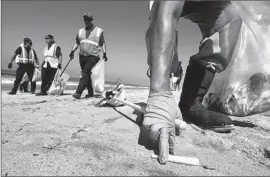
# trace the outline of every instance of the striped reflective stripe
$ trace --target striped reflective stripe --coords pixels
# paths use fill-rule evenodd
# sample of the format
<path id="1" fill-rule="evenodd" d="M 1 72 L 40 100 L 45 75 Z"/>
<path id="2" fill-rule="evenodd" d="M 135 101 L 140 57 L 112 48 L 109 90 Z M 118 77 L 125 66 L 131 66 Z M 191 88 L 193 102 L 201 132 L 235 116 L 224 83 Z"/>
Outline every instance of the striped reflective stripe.
<path id="1" fill-rule="evenodd" d="M 34 52 L 31 48 L 30 54 L 29 52 L 29 56 L 26 56 L 26 51 L 24 47 L 22 46 L 24 45 L 20 45 L 20 46 L 22 50 L 22 54 L 18 56 L 18 57 L 17 63 L 28 63 L 33 64 L 34 62 Z"/>
<path id="2" fill-rule="evenodd" d="M 98 43 L 88 39 L 83 39 L 85 40 L 81 40 L 80 43 L 87 43 L 92 44 L 98 46 Z"/>

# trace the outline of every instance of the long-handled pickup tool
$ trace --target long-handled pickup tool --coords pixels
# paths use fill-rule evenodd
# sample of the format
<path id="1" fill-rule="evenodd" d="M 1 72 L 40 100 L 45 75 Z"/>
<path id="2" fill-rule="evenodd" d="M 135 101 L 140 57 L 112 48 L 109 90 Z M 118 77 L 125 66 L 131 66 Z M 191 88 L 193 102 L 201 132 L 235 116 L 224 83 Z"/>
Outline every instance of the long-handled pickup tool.
<path id="1" fill-rule="evenodd" d="M 132 108 L 144 114 L 145 113 L 146 113 L 145 109 L 140 106 L 126 100 L 122 100 L 122 99 L 116 97 L 117 93 L 123 89 L 123 84 L 118 84 L 116 87 L 111 90 L 104 92 L 102 100 L 97 103 L 96 106 L 100 106 L 101 103 L 105 101 L 108 101 L 112 99 Z M 198 166 L 199 164 L 199 159 L 198 159 L 194 157 L 183 157 L 171 155 L 169 155 L 168 158 L 169 161 L 172 162 L 185 164 Z M 181 129 L 185 129 L 187 126 L 186 122 L 182 121 L 183 120 L 176 119 L 175 124 L 176 124 L 176 128 Z M 158 158 L 158 156 L 157 155 L 153 155 L 150 157 L 154 158 Z"/>
<path id="2" fill-rule="evenodd" d="M 61 77 L 64 72 L 71 61 L 71 59 L 70 59 L 61 73 L 59 77 Z"/>
<path id="3" fill-rule="evenodd" d="M 123 104 L 132 108 L 135 110 L 140 112 L 144 114 L 146 113 L 144 108 L 131 102 L 127 100 L 123 100 L 119 98 L 116 97 L 117 93 L 121 91 L 122 88 L 123 90 L 123 84 L 118 84 L 116 87 L 111 90 L 104 92 L 102 100 L 99 101 L 96 105 L 96 106 L 100 106 L 102 102 L 111 100 L 111 99 L 122 103 Z M 186 122 L 179 119 L 176 119 L 175 122 L 177 128 L 182 129 L 186 129 L 187 126 Z"/>

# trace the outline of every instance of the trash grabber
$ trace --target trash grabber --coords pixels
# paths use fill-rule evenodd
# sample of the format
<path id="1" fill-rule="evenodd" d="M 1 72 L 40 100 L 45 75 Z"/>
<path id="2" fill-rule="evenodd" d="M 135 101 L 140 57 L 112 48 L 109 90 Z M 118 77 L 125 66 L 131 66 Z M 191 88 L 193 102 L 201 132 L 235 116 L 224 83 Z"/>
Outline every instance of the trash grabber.
<path id="1" fill-rule="evenodd" d="M 110 99 L 114 99 L 116 101 L 123 103 L 125 105 L 129 106 L 135 110 L 136 110 L 142 113 L 145 113 L 145 110 L 138 105 L 135 104 L 126 100 L 122 100 L 118 98 L 114 97 Z"/>
<path id="2" fill-rule="evenodd" d="M 61 77 L 64 72 L 69 64 L 71 60 L 72 59 L 70 59 L 63 70 L 59 77 Z"/>
<path id="3" fill-rule="evenodd" d="M 140 106 L 126 100 L 123 100 L 116 97 L 112 97 L 111 99 L 115 99 L 113 100 L 118 101 L 124 104 L 125 105 L 129 106 L 135 110 L 136 110 L 144 114 L 146 113 L 145 109 L 141 107 Z M 177 119 L 176 118 L 175 123 L 176 127 L 179 129 L 183 129 L 183 130 L 187 128 L 187 123 L 184 121 Z"/>

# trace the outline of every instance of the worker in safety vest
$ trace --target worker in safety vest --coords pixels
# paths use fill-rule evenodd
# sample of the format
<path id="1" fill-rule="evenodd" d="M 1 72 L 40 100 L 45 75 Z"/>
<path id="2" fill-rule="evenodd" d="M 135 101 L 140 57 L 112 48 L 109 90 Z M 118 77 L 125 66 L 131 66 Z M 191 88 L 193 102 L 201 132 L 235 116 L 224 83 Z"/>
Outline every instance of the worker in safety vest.
<path id="1" fill-rule="evenodd" d="M 41 90 L 40 92 L 36 94 L 36 96 L 47 95 L 47 91 L 48 91 L 53 81 L 53 80 L 58 68 L 61 69 L 62 59 L 61 47 L 55 43 L 54 38 L 51 34 L 49 34 L 45 36 L 45 40 L 47 44 L 47 46 L 45 47 L 43 52 L 45 60 L 44 61 L 42 64 L 41 78 L 42 80 L 41 86 Z"/>
<path id="2" fill-rule="evenodd" d="M 79 30 L 75 40 L 75 43 L 70 53 L 70 59 L 74 59 L 74 52 L 78 49 L 76 48 L 80 47 L 79 55 L 79 59 L 80 65 L 82 72 L 81 71 L 81 76 L 78 87 L 76 91 L 73 95 L 74 98 L 79 99 L 81 98 L 81 96 L 86 86 L 88 90 L 88 95 L 87 93 L 86 97 L 92 97 L 93 95 L 93 89 L 91 77 L 91 71 L 92 69 L 97 63 L 100 59 L 100 51 L 104 52 L 103 53 L 103 59 L 107 62 L 106 47 L 103 31 L 102 29 L 94 25 L 92 15 L 88 12 L 83 15 L 83 19 L 85 24 L 85 27 Z"/>
<path id="3" fill-rule="evenodd" d="M 14 95 L 18 92 L 17 91 L 19 86 L 25 73 L 27 73 L 28 76 L 31 83 L 31 93 L 34 94 L 35 92 L 36 86 L 36 82 L 32 82 L 33 75 L 34 73 L 35 67 L 39 68 L 39 61 L 37 57 L 36 53 L 34 49 L 32 49 L 32 40 L 29 38 L 24 38 L 23 42 L 16 50 L 14 54 L 11 58 L 9 65 L 8 63 L 8 68 L 11 69 L 12 69 L 12 63 L 16 57 L 16 61 L 15 61 L 18 65 L 18 67 L 16 71 L 16 77 L 12 90 L 7 94 Z"/>
<path id="4" fill-rule="evenodd" d="M 175 119 L 182 116 L 185 121 L 193 123 L 204 128 L 208 128 L 212 129 L 232 127 L 233 122 L 230 117 L 221 113 L 207 110 L 202 103 L 203 99 L 207 92 L 211 84 L 216 73 L 224 71 L 230 62 L 237 39 L 236 37 L 240 32 L 242 20 L 237 11 L 230 1 L 153 1 L 152 8 L 150 14 L 150 24 L 146 34 L 146 40 L 148 52 L 148 63 L 151 71 L 150 84 L 150 90 L 147 102 L 146 112 L 142 125 L 148 129 L 153 140 L 159 142 L 159 163 L 166 163 L 168 160 L 168 153 L 173 154 L 175 131 Z M 170 75 L 175 41 L 177 22 L 181 17 L 189 20 L 198 25 L 202 36 L 198 53 L 190 57 L 189 64 L 187 68 L 183 85 L 180 101 L 178 107 L 170 90 Z M 179 108 L 180 108 L 182 115 L 180 113 Z"/>

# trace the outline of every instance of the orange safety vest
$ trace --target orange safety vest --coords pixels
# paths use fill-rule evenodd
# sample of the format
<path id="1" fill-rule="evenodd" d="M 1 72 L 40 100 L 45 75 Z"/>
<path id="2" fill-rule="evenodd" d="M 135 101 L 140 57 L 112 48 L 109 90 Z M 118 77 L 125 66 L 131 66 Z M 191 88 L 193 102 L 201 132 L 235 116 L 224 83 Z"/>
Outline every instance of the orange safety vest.
<path id="1" fill-rule="evenodd" d="M 99 56 L 99 53 L 101 49 L 101 46 L 99 46 L 99 43 L 101 35 L 103 31 L 102 29 L 98 27 L 94 27 L 94 28 L 91 32 L 88 38 L 86 38 L 86 32 L 85 28 L 80 29 L 78 37 L 80 42 L 80 50 L 79 54 L 81 55 L 88 56 L 90 55 Z"/>
<path id="2" fill-rule="evenodd" d="M 33 49 L 30 50 L 29 55 L 23 45 L 20 45 L 20 46 L 22 50 L 21 54 L 19 55 L 17 55 L 15 63 L 16 61 L 17 65 L 19 63 L 26 64 L 30 63 L 28 64 L 33 64 L 35 63 L 34 56 L 35 58 Z"/>

